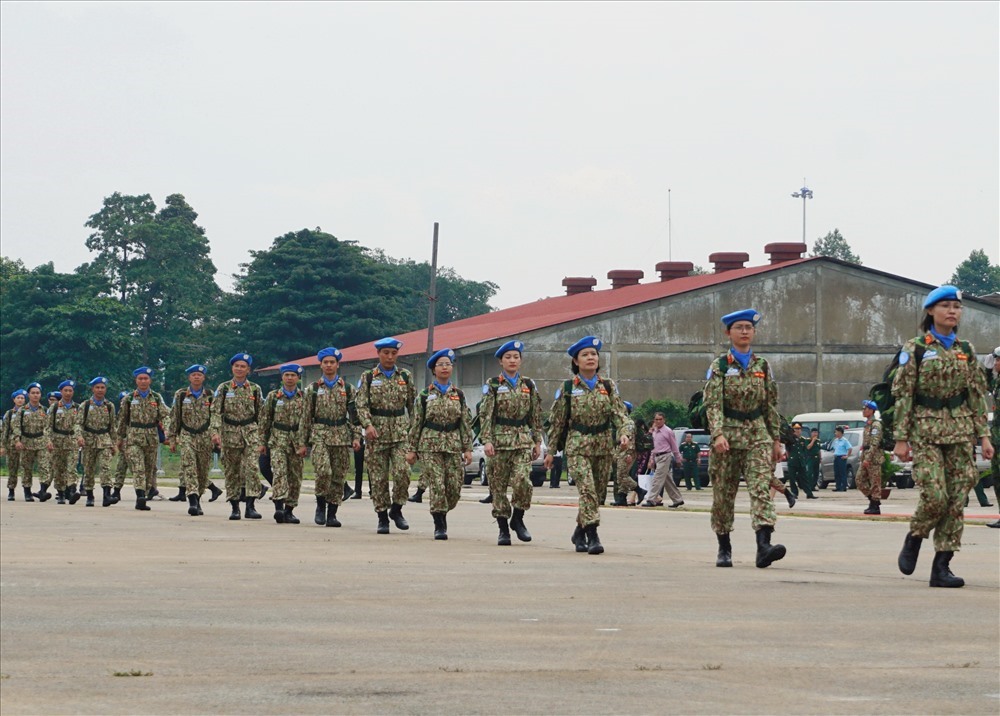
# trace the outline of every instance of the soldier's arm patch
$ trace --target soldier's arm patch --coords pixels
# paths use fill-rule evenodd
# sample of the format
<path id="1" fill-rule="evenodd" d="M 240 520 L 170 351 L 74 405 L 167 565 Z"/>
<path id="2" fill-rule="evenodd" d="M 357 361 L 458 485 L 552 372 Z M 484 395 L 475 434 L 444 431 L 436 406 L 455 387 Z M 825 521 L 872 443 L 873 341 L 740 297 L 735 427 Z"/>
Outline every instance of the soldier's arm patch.
<path id="1" fill-rule="evenodd" d="M 484 384 L 482 390 L 482 394 L 486 396 L 489 392 L 489 386 L 488 384 Z"/>
<path id="2" fill-rule="evenodd" d="M 560 397 L 562 393 L 561 392 L 561 388 L 558 388 L 554 396 L 557 401 Z"/>
<path id="3" fill-rule="evenodd" d="M 712 367 L 710 366 L 707 371 L 705 379 L 708 380 L 712 377 Z"/>
<path id="4" fill-rule="evenodd" d="M 909 360 L 909 354 L 905 350 L 901 350 L 899 355 L 898 362 L 901 366 L 906 364 Z"/>

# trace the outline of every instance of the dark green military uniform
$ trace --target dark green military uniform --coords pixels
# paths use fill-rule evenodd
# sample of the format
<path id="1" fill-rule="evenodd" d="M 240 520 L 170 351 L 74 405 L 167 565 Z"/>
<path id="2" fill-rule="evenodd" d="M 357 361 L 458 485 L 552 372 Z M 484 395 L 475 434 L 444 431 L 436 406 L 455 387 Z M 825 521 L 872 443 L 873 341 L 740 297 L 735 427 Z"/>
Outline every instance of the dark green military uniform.
<path id="1" fill-rule="evenodd" d="M 699 472 L 700 446 L 694 442 L 683 441 L 679 447 L 680 452 L 683 460 L 682 466 L 686 489 L 692 489 L 692 482 L 697 490 L 703 489 L 700 483 Z"/>
<path id="2" fill-rule="evenodd" d="M 808 446 L 809 440 L 800 435 L 793 440 L 791 444 L 787 446 L 788 464 L 788 489 L 791 489 L 794 496 L 798 497 L 800 490 L 806 493 L 809 498 L 813 497 L 809 476 L 809 465 Z"/>

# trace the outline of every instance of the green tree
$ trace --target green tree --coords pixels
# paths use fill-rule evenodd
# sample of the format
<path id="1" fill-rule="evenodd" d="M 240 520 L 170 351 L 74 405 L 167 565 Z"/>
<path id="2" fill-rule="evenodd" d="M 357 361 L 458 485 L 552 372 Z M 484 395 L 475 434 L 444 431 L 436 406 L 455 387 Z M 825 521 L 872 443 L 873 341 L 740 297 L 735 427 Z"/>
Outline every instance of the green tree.
<path id="1" fill-rule="evenodd" d="M 859 256 L 853 253 L 845 238 L 840 233 L 836 227 L 833 231 L 829 232 L 822 238 L 816 240 L 812 250 L 811 256 L 824 256 L 839 259 L 843 261 L 860 265 L 862 262 Z"/>
<path id="2" fill-rule="evenodd" d="M 664 414 L 666 425 L 673 427 L 681 427 L 689 425 L 687 410 L 687 405 L 670 399 L 654 400 L 650 399 L 633 409 L 632 418 L 642 417 L 650 426 L 656 412 L 660 412 Z"/>
<path id="3" fill-rule="evenodd" d="M 84 225 L 95 230 L 86 241 L 86 247 L 99 253 L 95 262 L 106 274 L 119 293 L 120 300 L 124 303 L 134 285 L 131 281 L 131 263 L 140 246 L 135 234 L 136 228 L 153 220 L 156 207 L 150 195 L 130 196 L 116 192 L 104 200 L 102 209 L 90 217 Z"/>
<path id="4" fill-rule="evenodd" d="M 984 250 L 980 249 L 972 251 L 968 259 L 959 264 L 948 282 L 973 296 L 982 296 L 1000 292 L 1000 265 L 992 264 Z"/>

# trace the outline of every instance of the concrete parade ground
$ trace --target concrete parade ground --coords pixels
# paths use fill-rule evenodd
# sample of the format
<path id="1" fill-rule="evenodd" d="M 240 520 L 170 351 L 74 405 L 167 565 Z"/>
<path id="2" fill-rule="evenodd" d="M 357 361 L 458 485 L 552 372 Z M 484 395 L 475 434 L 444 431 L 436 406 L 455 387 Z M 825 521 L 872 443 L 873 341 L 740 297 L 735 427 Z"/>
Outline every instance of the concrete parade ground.
<path id="1" fill-rule="evenodd" d="M 934 546 L 925 541 L 915 575 L 901 576 L 895 563 L 918 492 L 893 490 L 880 518 L 861 518 L 867 501 L 856 491 L 801 501 L 790 511 L 778 495 L 779 519 L 774 541 L 787 545 L 788 557 L 766 569 L 755 568 L 746 492 L 739 492 L 733 569 L 715 568 L 716 541 L 708 525 L 712 491 L 686 492 L 683 509 L 602 508 L 603 556 L 576 554 L 569 540 L 575 516 L 576 488 L 537 488 L 526 522 L 534 541 L 500 548 L 483 487 L 466 488 L 448 520 L 449 540 L 434 542 L 427 501 L 404 508 L 411 529 L 379 537 L 370 500 L 351 500 L 340 509 L 341 529 L 313 525 L 313 498 L 304 494 L 299 525 L 277 525 L 268 498 L 256 504 L 264 520 L 229 522 L 227 502 L 203 503 L 205 516 L 188 517 L 185 504 L 153 500 L 151 512 L 134 511 L 131 490 L 113 507 L 65 506 L 53 503 L 3 502 L 0 508 L 0 710 L 4 714 L 969 714 L 1000 713 L 1000 531 L 984 526 L 997 518 L 996 508 L 968 507 L 963 548 L 951 565 L 967 582 L 962 590 L 927 587 Z"/>

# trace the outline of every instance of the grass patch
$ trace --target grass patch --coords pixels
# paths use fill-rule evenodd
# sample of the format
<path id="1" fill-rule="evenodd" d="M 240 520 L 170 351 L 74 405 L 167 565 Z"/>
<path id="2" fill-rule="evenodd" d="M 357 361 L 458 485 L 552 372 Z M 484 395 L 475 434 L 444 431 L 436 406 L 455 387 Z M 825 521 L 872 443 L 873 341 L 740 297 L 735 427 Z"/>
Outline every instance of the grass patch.
<path id="1" fill-rule="evenodd" d="M 650 666 L 638 664 L 634 667 L 636 671 L 663 671 L 662 665 L 652 665 Z"/>
<path id="2" fill-rule="evenodd" d="M 154 674 L 151 672 L 144 672 L 140 670 L 133 669 L 126 671 L 115 671 L 111 674 L 116 677 L 142 677 L 151 676 Z"/>
<path id="3" fill-rule="evenodd" d="M 958 664 L 954 663 L 949 663 L 945 665 L 949 668 L 960 668 L 965 669 L 970 668 L 974 668 L 978 666 L 980 662 L 976 661 L 971 661 Z"/>
<path id="4" fill-rule="evenodd" d="M 722 663 L 714 664 L 709 663 L 707 664 L 703 664 L 702 667 L 703 670 L 713 671 L 722 670 Z"/>

